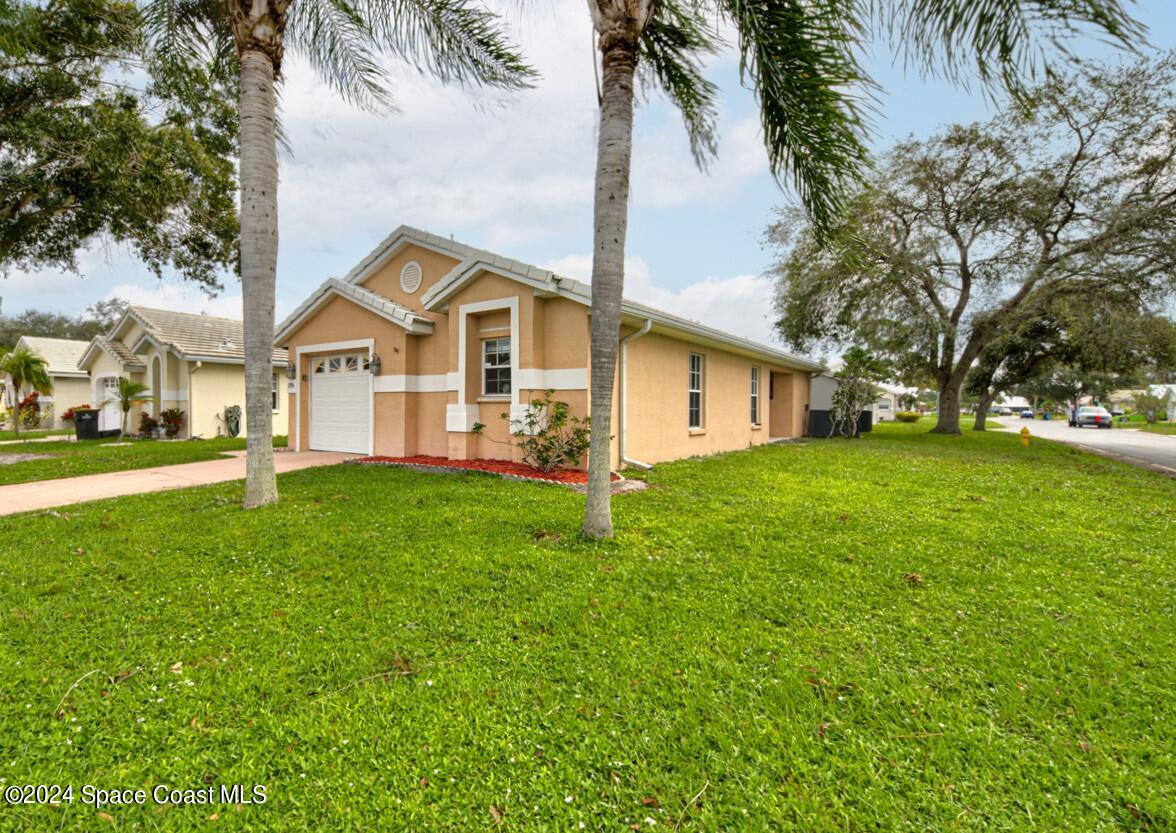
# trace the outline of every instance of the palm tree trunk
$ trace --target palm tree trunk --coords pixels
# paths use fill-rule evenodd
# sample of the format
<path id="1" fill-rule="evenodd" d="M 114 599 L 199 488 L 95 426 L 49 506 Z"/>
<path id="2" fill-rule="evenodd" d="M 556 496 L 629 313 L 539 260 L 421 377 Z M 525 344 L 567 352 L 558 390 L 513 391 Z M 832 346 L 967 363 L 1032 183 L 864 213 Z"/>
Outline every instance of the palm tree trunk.
<path id="1" fill-rule="evenodd" d="M 611 538 L 613 534 L 611 514 L 611 421 L 623 292 L 625 248 L 632 142 L 636 41 L 614 36 L 601 37 L 603 70 L 594 209 L 594 244 L 591 309 L 591 362 L 590 405 L 591 429 L 588 467 L 589 475 L 583 534 L 591 538 Z"/>
<path id="2" fill-rule="evenodd" d="M 278 244 L 275 74 L 272 58 L 260 50 L 246 49 L 241 52 L 240 117 L 241 252 L 246 400 L 247 462 L 244 505 L 246 509 L 276 502 L 278 498 L 273 456 L 271 399 L 276 267 Z"/>

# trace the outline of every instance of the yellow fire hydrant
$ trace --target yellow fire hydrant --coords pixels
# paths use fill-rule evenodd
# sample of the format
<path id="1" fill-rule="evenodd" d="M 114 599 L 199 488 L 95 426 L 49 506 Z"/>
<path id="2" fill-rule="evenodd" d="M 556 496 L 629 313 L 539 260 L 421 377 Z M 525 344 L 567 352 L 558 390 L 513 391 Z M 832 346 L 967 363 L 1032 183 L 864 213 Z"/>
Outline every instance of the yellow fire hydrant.
<path id="1" fill-rule="evenodd" d="M 1027 426 L 1021 428 L 1020 435 L 1020 441 L 1023 447 L 1028 447 L 1030 442 L 1030 432 Z"/>

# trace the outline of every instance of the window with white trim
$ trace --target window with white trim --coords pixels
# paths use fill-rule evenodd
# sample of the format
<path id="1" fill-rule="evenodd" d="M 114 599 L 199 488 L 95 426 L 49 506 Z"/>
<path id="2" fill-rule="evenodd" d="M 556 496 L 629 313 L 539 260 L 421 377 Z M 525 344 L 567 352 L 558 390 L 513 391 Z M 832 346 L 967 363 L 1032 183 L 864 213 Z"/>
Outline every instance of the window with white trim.
<path id="1" fill-rule="evenodd" d="M 688 397 L 688 427 L 692 429 L 701 429 L 703 425 L 702 421 L 703 397 L 703 358 L 702 354 L 690 353 L 689 358 Z"/>
<path id="2" fill-rule="evenodd" d="M 275 373 L 272 377 L 272 386 L 271 390 L 272 406 L 272 411 L 277 412 L 279 409 L 279 374 Z"/>
<path id="3" fill-rule="evenodd" d="M 511 380 L 511 339 L 506 337 L 483 340 L 483 387 L 482 394 L 488 396 L 508 396 L 512 393 Z"/>
<path id="4" fill-rule="evenodd" d="M 356 353 L 343 355 L 316 357 L 311 360 L 311 374 L 337 374 L 367 372 L 370 366 L 370 356 L 366 353 Z"/>
<path id="5" fill-rule="evenodd" d="M 750 417 L 752 425 L 760 425 L 760 368 L 754 365 L 750 370 Z"/>

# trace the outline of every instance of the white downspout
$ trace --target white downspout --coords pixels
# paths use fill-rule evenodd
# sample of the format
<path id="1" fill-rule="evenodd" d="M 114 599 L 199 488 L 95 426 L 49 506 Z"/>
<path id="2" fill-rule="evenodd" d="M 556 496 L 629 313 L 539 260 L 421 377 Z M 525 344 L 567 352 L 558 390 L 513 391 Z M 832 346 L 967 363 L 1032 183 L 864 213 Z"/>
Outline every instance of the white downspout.
<path id="1" fill-rule="evenodd" d="M 627 424 L 627 365 L 628 343 L 650 332 L 653 323 L 651 319 L 646 319 L 641 328 L 634 332 L 627 335 L 620 339 L 620 378 L 618 390 L 619 401 L 618 405 L 619 419 L 618 442 L 619 456 L 622 464 L 629 465 L 645 470 L 651 470 L 653 465 L 629 458 L 626 454 Z"/>

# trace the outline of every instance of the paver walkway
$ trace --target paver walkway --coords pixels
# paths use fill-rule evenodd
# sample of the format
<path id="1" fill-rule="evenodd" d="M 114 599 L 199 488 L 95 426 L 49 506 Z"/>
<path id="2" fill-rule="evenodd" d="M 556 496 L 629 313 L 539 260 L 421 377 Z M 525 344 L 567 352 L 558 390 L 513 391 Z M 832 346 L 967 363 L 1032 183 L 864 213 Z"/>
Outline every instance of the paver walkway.
<path id="1" fill-rule="evenodd" d="M 231 481 L 245 478 L 245 451 L 228 452 L 229 457 L 222 459 L 0 486 L 0 516 L 29 511 L 46 509 L 108 498 Z M 318 466 L 332 465 L 358 455 L 330 452 L 287 452 L 275 452 L 275 469 L 280 473 Z"/>

